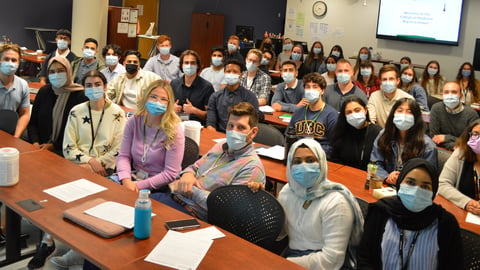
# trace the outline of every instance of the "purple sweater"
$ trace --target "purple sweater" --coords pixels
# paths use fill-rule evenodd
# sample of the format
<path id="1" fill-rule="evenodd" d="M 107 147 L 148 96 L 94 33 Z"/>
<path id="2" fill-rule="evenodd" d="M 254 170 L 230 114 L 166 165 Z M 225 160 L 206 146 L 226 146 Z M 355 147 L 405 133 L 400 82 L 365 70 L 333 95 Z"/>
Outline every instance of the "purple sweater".
<path id="1" fill-rule="evenodd" d="M 181 165 L 184 152 L 184 132 L 179 124 L 176 128 L 176 135 L 173 142 L 168 150 L 163 146 L 167 136 L 161 129 L 156 139 L 148 150 L 145 162 L 141 161 L 144 147 L 143 136 L 144 116 L 136 116 L 130 118 L 125 127 L 119 154 L 117 161 L 117 170 L 119 179 L 131 178 L 131 174 L 132 168 L 129 164 L 133 164 L 133 170 L 137 170 L 141 169 L 148 172 L 148 178 L 135 182 L 139 189 L 147 189 L 152 190 L 160 188 L 175 180 L 181 170 Z M 155 136 L 157 129 L 146 126 L 146 145 L 149 146 Z"/>

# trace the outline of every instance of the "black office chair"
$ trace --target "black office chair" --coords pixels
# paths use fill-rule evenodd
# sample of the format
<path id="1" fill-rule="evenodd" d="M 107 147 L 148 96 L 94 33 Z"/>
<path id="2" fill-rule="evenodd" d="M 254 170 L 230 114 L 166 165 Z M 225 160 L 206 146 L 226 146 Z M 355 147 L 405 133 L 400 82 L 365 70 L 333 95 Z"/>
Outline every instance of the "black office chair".
<path id="1" fill-rule="evenodd" d="M 207 199 L 208 215 L 208 221 L 209 223 L 220 227 L 238 236 L 270 251 L 274 251 L 278 248 L 275 241 L 284 226 L 285 219 L 285 215 L 282 207 L 275 197 L 263 190 L 254 193 L 247 186 L 241 185 L 231 185 L 218 188 L 211 192 Z"/>
<path id="2" fill-rule="evenodd" d="M 262 144 L 270 146 L 279 145 L 283 145 L 284 143 L 284 135 L 277 129 L 269 124 L 259 123 L 258 126 L 258 132 L 256 136 L 254 137 L 253 141 Z"/>
<path id="3" fill-rule="evenodd" d="M 15 132 L 18 119 L 18 115 L 15 111 L 9 110 L 0 110 L 0 130 L 2 130 L 12 135 L 14 135 Z"/>
<path id="4" fill-rule="evenodd" d="M 461 235 L 463 248 L 464 258 L 464 263 L 467 269 L 472 270 L 476 270 L 480 269 L 480 235 L 471 231 L 465 229 L 461 229 Z"/>
<path id="5" fill-rule="evenodd" d="M 185 143 L 184 156 L 182 162 L 182 170 L 184 169 L 195 162 L 199 157 L 199 147 L 196 142 L 192 139 L 188 137 L 185 136 Z"/>
<path id="6" fill-rule="evenodd" d="M 357 202 L 362 212 L 364 218 L 366 218 L 368 211 L 369 203 L 366 201 L 357 197 L 356 198 Z"/>
<path id="7" fill-rule="evenodd" d="M 443 168 L 444 165 L 450 156 L 451 156 L 452 152 L 447 149 L 439 147 L 437 147 L 437 160 L 438 172 L 441 172 Z"/>

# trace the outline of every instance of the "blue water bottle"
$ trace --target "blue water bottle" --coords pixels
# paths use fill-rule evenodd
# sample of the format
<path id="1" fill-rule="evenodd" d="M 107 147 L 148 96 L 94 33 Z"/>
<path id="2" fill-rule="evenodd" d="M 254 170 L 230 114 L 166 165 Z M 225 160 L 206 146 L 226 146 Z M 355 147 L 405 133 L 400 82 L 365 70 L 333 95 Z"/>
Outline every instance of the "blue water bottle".
<path id="1" fill-rule="evenodd" d="M 151 215 L 152 211 L 151 202 L 149 198 L 150 191 L 145 189 L 139 191 L 139 196 L 135 203 L 134 224 L 134 237 L 138 239 L 145 239 L 149 237 L 151 233 Z"/>

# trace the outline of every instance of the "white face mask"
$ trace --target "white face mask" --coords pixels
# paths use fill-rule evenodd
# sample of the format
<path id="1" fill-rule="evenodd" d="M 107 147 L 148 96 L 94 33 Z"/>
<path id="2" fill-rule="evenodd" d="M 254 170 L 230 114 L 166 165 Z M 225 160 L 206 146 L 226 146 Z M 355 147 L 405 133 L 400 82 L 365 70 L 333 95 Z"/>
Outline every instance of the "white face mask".
<path id="1" fill-rule="evenodd" d="M 248 72 L 252 72 L 256 70 L 257 69 L 257 65 L 255 63 L 251 62 L 246 62 L 246 68 Z"/>
<path id="2" fill-rule="evenodd" d="M 414 120 L 414 116 L 410 114 L 400 113 L 395 113 L 394 115 L 393 122 L 396 127 L 400 130 L 404 131 L 409 129 L 415 124 Z"/>
<path id="3" fill-rule="evenodd" d="M 89 59 L 93 59 L 95 55 L 95 51 L 88 48 L 84 48 L 86 49 L 83 49 L 83 54 L 84 58 Z"/>
<path id="4" fill-rule="evenodd" d="M 160 47 L 159 51 L 161 55 L 165 55 L 164 56 L 169 54 L 170 52 L 170 47 Z"/>
<path id="5" fill-rule="evenodd" d="M 312 89 L 305 89 L 305 97 L 310 104 L 312 104 L 318 101 L 320 97 L 320 92 L 316 90 Z"/>
<path id="6" fill-rule="evenodd" d="M 105 60 L 106 65 L 111 66 L 116 66 L 118 63 L 118 56 L 114 55 L 106 55 Z"/>
<path id="7" fill-rule="evenodd" d="M 349 124 L 357 129 L 358 129 L 363 126 L 366 120 L 366 116 L 363 112 L 360 112 L 356 113 L 352 113 L 346 116 L 346 120 L 348 124 Z"/>
<path id="8" fill-rule="evenodd" d="M 459 104 L 460 100 L 459 96 L 458 95 L 450 94 L 445 94 L 447 95 L 443 95 L 443 102 L 448 108 L 452 109 L 456 107 Z"/>
<path id="9" fill-rule="evenodd" d="M 247 142 L 246 141 L 247 136 L 251 133 L 250 132 L 246 134 L 232 130 L 227 130 L 226 133 L 226 139 L 228 147 L 231 150 L 238 150 L 246 146 Z"/>

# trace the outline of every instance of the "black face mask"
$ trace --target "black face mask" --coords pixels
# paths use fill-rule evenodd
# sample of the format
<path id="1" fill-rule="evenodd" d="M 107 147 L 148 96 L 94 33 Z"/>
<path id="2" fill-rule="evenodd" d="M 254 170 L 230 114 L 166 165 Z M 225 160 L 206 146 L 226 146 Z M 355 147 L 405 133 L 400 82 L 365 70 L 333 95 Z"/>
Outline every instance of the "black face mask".
<path id="1" fill-rule="evenodd" d="M 134 74 L 136 73 L 138 69 L 138 65 L 134 64 L 126 64 L 125 69 L 126 67 L 126 72 L 128 72 L 130 74 Z"/>

